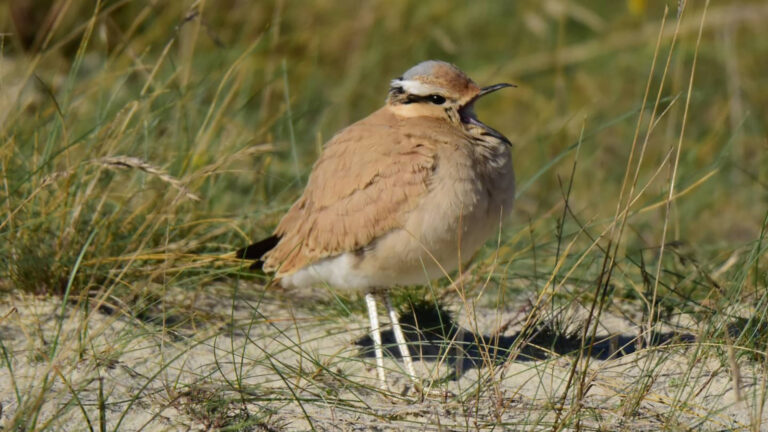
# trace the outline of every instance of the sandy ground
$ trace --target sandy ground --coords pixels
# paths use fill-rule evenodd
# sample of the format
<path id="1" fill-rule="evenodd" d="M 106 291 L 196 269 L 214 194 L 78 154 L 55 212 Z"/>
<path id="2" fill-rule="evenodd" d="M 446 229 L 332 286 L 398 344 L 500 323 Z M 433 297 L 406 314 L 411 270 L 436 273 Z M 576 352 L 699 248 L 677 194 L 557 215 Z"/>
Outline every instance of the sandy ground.
<path id="1" fill-rule="evenodd" d="M 59 342 L 55 343 L 62 303 L 56 299 L 9 294 L 0 300 L 0 337 L 13 372 L 4 361 L 0 373 L 1 424 L 7 426 L 19 412 L 29 413 L 36 404 L 41 404 L 35 428 L 71 431 L 98 429 L 103 421 L 107 430 L 136 431 L 215 430 L 222 427 L 249 424 L 241 430 L 534 430 L 550 429 L 556 419 L 571 418 L 576 408 L 570 403 L 578 385 L 562 398 L 575 355 L 559 355 L 574 348 L 566 343 L 527 352 L 510 361 L 505 354 L 522 326 L 513 323 L 525 316 L 523 303 L 500 309 L 477 305 L 475 325 L 465 314 L 448 307 L 464 329 L 453 338 L 467 341 L 467 353 L 460 361 L 434 344 L 424 343 L 417 348 L 423 360 L 417 361 L 417 373 L 426 380 L 422 392 L 413 391 L 399 361 L 387 356 L 389 393 L 378 392 L 373 360 L 367 353 L 366 317 L 363 311 L 318 313 L 317 301 L 282 295 L 260 297 L 258 288 L 232 302 L 232 291 L 221 287 L 196 294 L 168 292 L 165 298 L 176 306 L 156 305 L 149 319 L 114 312 L 119 309 L 87 310 L 73 302 L 65 311 Z M 768 430 L 768 414 L 764 410 L 766 376 L 747 359 L 739 360 L 739 401 L 725 349 L 714 350 L 695 340 L 696 328 L 687 328 L 685 337 L 667 337 L 666 344 L 636 351 L 632 337 L 638 330 L 625 318 L 609 314 L 602 318 L 604 340 L 589 359 L 579 426 L 588 430 Z M 636 398 L 644 382 L 649 391 Z M 487 339 L 478 344 L 478 334 Z M 480 357 L 475 363 L 466 357 Z"/>

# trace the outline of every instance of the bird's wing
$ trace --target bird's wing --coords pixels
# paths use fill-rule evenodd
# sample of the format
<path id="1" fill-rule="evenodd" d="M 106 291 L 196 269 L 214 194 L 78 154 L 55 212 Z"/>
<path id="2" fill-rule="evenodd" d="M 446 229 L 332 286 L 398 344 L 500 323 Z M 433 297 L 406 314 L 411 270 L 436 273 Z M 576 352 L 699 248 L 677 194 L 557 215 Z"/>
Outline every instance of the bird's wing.
<path id="1" fill-rule="evenodd" d="M 415 206 L 428 189 L 428 183 L 436 164 L 436 148 L 428 139 L 401 132 L 396 117 L 381 110 L 336 134 L 326 146 L 313 168 L 303 194 L 282 219 L 274 233 L 281 238 L 276 247 L 264 256 L 265 270 L 278 272 L 278 276 L 284 276 L 320 259 L 360 249 L 388 231 L 403 226 L 405 217 Z"/>

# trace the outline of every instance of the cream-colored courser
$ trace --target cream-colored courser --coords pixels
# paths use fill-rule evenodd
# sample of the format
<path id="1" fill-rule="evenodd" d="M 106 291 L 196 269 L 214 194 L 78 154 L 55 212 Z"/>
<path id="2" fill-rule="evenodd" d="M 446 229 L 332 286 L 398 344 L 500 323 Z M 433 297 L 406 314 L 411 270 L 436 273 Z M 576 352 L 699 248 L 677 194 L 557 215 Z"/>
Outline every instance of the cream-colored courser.
<path id="1" fill-rule="evenodd" d="M 380 382 L 386 388 L 378 320 L 373 292 L 397 285 L 420 284 L 442 276 L 470 258 L 475 252 L 499 227 L 501 219 L 510 213 L 514 197 L 514 178 L 509 141 L 503 135 L 479 121 L 474 113 L 473 104 L 479 97 L 511 85 L 501 84 L 481 88 L 454 65 L 440 61 L 424 61 L 391 82 L 385 106 L 336 134 L 325 146 L 310 175 L 305 191 L 281 220 L 273 236 L 238 251 L 238 257 L 258 260 L 264 271 L 273 272 L 283 286 L 309 287 L 325 284 L 341 289 L 365 290 Z M 409 374 L 415 380 L 411 359 L 395 313 L 384 290 L 387 306 L 400 351 Z"/>

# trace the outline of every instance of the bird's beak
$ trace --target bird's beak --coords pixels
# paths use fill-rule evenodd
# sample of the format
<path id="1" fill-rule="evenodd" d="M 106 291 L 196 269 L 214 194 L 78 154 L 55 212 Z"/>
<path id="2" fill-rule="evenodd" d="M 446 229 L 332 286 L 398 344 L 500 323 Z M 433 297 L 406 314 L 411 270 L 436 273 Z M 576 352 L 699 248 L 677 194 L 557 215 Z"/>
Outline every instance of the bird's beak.
<path id="1" fill-rule="evenodd" d="M 501 89 L 503 88 L 512 87 L 517 87 L 516 85 L 508 83 L 501 83 L 493 85 L 482 88 L 476 97 L 477 98 L 478 98 Z"/>
<path id="2" fill-rule="evenodd" d="M 500 83 L 497 84 L 481 88 L 479 92 L 466 102 L 460 107 L 459 111 L 461 118 L 464 123 L 469 123 L 469 119 L 475 117 L 473 106 L 476 101 L 483 96 L 504 88 L 511 87 L 517 87 L 516 85 L 508 83 Z"/>
<path id="3" fill-rule="evenodd" d="M 462 123 L 475 125 L 484 129 L 486 133 L 509 145 L 511 145 L 508 139 L 502 135 L 502 134 L 481 122 L 476 117 L 473 107 L 475 101 L 481 97 L 488 94 L 507 87 L 517 87 L 516 85 L 507 83 L 500 83 L 482 88 L 481 88 L 477 95 L 467 102 L 458 110 L 460 117 Z"/>

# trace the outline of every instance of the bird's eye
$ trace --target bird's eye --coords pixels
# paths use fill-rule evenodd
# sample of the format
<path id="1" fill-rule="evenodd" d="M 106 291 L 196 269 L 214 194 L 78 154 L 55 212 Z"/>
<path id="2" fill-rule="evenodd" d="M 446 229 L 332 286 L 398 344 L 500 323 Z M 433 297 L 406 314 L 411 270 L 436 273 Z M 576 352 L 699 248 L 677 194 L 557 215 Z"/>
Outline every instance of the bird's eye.
<path id="1" fill-rule="evenodd" d="M 445 97 L 438 95 L 430 95 L 429 97 L 428 95 L 428 100 L 432 103 L 437 105 L 441 105 L 446 102 L 446 101 Z"/>

